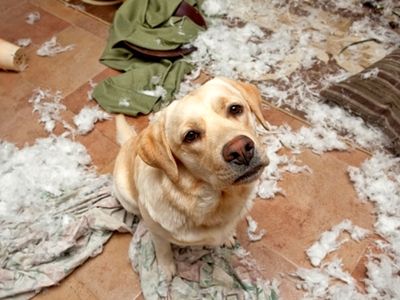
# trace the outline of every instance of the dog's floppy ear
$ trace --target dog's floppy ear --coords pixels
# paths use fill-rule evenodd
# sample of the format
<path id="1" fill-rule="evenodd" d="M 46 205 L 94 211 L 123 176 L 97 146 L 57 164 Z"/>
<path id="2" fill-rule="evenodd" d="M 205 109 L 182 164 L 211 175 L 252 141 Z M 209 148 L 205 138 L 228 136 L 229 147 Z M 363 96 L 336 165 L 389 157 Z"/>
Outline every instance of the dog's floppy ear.
<path id="1" fill-rule="evenodd" d="M 158 120 L 152 123 L 146 128 L 143 131 L 140 135 L 138 142 L 138 154 L 143 161 L 147 164 L 155 168 L 163 170 L 166 174 L 171 180 L 171 181 L 176 182 L 179 178 L 177 165 L 170 148 L 167 142 L 165 131 L 165 120 L 162 114 L 158 119 Z"/>
<path id="2" fill-rule="evenodd" d="M 270 130 L 270 126 L 268 122 L 264 118 L 261 109 L 261 102 L 262 100 L 261 95 L 257 87 L 252 84 L 246 83 L 239 81 L 224 78 L 223 80 L 227 81 L 240 92 L 242 96 L 248 103 L 251 109 L 256 116 L 258 120 L 262 125 L 265 129 Z"/>

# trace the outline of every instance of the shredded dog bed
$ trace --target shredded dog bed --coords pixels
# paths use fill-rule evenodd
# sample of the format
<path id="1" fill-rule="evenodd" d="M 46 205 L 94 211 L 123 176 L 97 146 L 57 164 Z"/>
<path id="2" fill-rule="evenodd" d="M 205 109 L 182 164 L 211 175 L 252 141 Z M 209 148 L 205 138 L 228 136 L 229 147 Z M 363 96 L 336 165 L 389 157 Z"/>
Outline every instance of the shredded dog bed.
<path id="1" fill-rule="evenodd" d="M 0 298 L 27 299 L 32 297 L 43 288 L 56 284 L 89 258 L 101 253 L 103 244 L 111 237 L 113 231 L 128 232 L 134 218 L 125 212 L 111 194 L 111 178 L 107 176 L 99 176 L 89 165 L 91 159 L 82 145 L 62 137 L 50 137 L 43 139 L 38 139 L 34 145 L 19 149 L 7 142 L 0 142 Z"/>
<path id="2" fill-rule="evenodd" d="M 259 299 L 274 300 L 279 298 L 271 284 L 265 280 L 259 271 L 255 262 L 247 252 L 237 244 L 233 249 L 222 247 L 211 248 L 201 247 L 188 247 L 182 248 L 173 246 L 174 259 L 177 265 L 177 274 L 170 284 L 166 282 L 159 270 L 151 237 L 143 222 L 140 222 L 137 228 L 130 246 L 129 254 L 133 267 L 139 274 L 143 294 L 145 299 L 178 299 Z"/>

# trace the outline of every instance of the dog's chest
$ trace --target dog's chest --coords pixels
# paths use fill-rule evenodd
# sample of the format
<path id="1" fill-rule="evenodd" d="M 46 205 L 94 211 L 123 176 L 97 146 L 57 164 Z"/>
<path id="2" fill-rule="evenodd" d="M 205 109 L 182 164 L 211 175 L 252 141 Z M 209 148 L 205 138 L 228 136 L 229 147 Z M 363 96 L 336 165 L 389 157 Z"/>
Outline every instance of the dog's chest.
<path id="1" fill-rule="evenodd" d="M 230 223 L 237 223 L 240 218 L 243 214 L 243 211 L 249 207 L 250 197 L 250 189 L 246 187 L 239 187 L 226 191 L 215 193 L 206 197 L 199 197 L 196 201 L 196 209 L 193 210 L 193 221 L 194 225 L 204 227 L 202 228 L 213 227 L 222 227 L 226 225 L 231 226 Z"/>

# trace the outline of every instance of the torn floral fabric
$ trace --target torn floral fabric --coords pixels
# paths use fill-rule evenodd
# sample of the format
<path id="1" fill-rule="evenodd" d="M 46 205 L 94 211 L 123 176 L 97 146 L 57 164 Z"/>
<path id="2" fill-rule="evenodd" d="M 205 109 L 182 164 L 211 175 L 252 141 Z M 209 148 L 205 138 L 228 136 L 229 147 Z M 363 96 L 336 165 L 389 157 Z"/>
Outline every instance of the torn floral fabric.
<path id="1" fill-rule="evenodd" d="M 82 145 L 62 137 L 50 137 L 37 140 L 34 145 L 18 149 L 12 144 L 0 141 L 0 299 L 30 299 L 43 288 L 57 284 L 77 267 L 88 259 L 101 253 L 103 245 L 111 236 L 113 231 L 130 232 L 135 219 L 133 215 L 128 215 L 111 193 L 112 181 L 110 176 L 97 174 L 89 166 L 91 159 Z"/>
<path id="2" fill-rule="evenodd" d="M 211 248 L 199 247 L 187 247 L 183 248 L 173 246 L 174 258 L 177 265 L 177 274 L 169 285 L 159 271 L 151 237 L 142 220 L 136 230 L 130 246 L 129 254 L 133 267 L 139 274 L 143 295 L 145 299 L 155 300 L 162 299 L 187 300 L 196 299 L 234 299 L 277 300 L 278 296 L 270 283 L 266 281 L 258 270 L 255 262 L 247 252 L 237 244 L 234 249 L 222 247 Z"/>
<path id="3" fill-rule="evenodd" d="M 93 96 L 104 109 L 110 112 L 117 112 L 131 115 L 146 114 L 152 111 L 156 111 L 170 102 L 183 77 L 192 70 L 192 65 L 181 59 L 154 58 L 150 59 L 132 50 L 128 45 L 133 45 L 140 48 L 155 51 L 166 51 L 175 50 L 190 43 L 203 28 L 186 16 L 176 16 L 176 12 L 183 0 L 128 0 L 117 10 L 110 32 L 109 40 L 100 60 L 103 64 L 126 73 L 109 78 L 99 83 L 94 90 Z M 184 0 L 193 8 L 197 8 L 198 0 Z"/>

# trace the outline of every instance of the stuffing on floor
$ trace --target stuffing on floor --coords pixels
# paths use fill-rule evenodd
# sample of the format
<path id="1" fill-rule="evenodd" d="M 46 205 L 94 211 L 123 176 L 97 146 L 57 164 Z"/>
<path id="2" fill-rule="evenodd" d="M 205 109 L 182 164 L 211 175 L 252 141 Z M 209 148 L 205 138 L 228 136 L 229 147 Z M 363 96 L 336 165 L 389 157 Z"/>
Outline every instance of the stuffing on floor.
<path id="1" fill-rule="evenodd" d="M 0 298 L 17 296 L 21 299 L 30 298 L 43 288 L 56 284 L 64 278 L 90 257 L 101 253 L 103 245 L 111 236 L 113 231 L 131 232 L 133 217 L 127 214 L 111 194 L 112 178 L 106 175 L 98 175 L 90 165 L 91 159 L 84 146 L 67 138 L 51 136 L 47 138 L 38 139 L 34 145 L 19 149 L 12 144 L 5 142 L 0 142 Z"/>
<path id="2" fill-rule="evenodd" d="M 395 0 L 369 1 L 269 1 L 251 0 L 241 1 L 205 0 L 202 7 L 208 23 L 207 30 L 200 32 L 191 44 L 198 49 L 185 59 L 196 69 L 181 84 L 175 98 L 179 98 L 199 86 L 194 81 L 201 74 L 211 77 L 224 76 L 251 82 L 259 88 L 264 99 L 264 109 L 275 107 L 303 117 L 310 124 L 295 130 L 287 124 L 270 126 L 268 131 L 260 126 L 258 131 L 271 163 L 264 170 L 257 188 L 257 201 L 267 201 L 286 192 L 279 184 L 285 173 L 313 173 L 313 169 L 299 161 L 298 156 L 305 148 L 322 157 L 326 151 L 348 151 L 360 146 L 371 154 L 359 167 L 349 167 L 347 172 L 360 201 L 373 203 L 376 220 L 372 233 L 346 218 L 322 234 L 303 251 L 310 262 L 310 268 L 302 267 L 288 275 L 307 299 L 400 299 L 400 158 L 390 153 L 390 139 L 378 125 L 369 123 L 342 107 L 322 100 L 321 91 L 356 74 L 367 80 L 378 76 L 379 69 L 364 70 L 396 49 L 400 43 L 400 32 L 393 24 L 400 24 L 399 8 Z M 29 101 L 49 136 L 20 149 L 6 141 L 0 143 L 0 292 L 0 298 L 18 295 L 25 299 L 31 297 L 42 288 L 55 284 L 88 258 L 99 253 L 113 231 L 135 232 L 130 251 L 131 261 L 141 280 L 143 295 L 149 299 L 168 297 L 176 299 L 202 296 L 216 299 L 215 295 L 248 299 L 279 299 L 279 277 L 263 279 L 256 267 L 257 261 L 238 244 L 234 249 L 174 248 L 179 273 L 168 287 L 160 277 L 148 233 L 141 222 L 136 229 L 136 219 L 122 210 L 111 194 L 111 178 L 106 175 L 98 175 L 91 166 L 91 160 L 84 147 L 74 140 L 74 136 L 87 134 L 94 128 L 96 122 L 110 120 L 110 115 L 90 104 L 74 116 L 72 125 L 63 119 L 62 112 L 66 110 L 61 92 L 39 87 L 33 90 Z M 368 253 L 365 263 L 366 277 L 362 285 L 344 269 L 342 259 L 335 253 L 349 240 L 360 241 L 374 235 L 375 250 Z M 60 45 L 55 36 L 42 44 L 36 55 L 48 57 L 70 51 L 78 51 L 74 45 Z M 256 243 L 268 235 L 268 228 L 260 228 L 250 215 L 247 219 L 249 242 Z M 32 26 L 41 22 L 41 14 L 35 11 L 26 15 L 25 22 Z M 165 90 L 158 84 L 156 89 L 142 91 L 153 97 L 163 97 Z M 60 136 L 53 135 L 58 123 L 65 129 Z M 124 109 L 130 104 L 126 99 L 119 99 L 118 105 Z M 30 46 L 28 39 L 17 43 L 22 47 Z M 91 90 L 85 100 L 93 99 Z M 93 89 L 95 85 L 91 80 L 88 85 Z"/>

